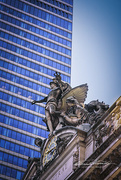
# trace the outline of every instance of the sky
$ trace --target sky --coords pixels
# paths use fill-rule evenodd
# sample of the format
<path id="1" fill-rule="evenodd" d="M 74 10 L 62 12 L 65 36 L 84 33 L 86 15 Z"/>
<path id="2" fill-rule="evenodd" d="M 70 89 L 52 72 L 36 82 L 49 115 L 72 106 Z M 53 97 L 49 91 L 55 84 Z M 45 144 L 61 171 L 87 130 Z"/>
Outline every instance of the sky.
<path id="1" fill-rule="evenodd" d="M 72 43 L 72 58 L 71 81 L 71 86 L 75 87 L 79 85 L 87 83 L 88 85 L 88 92 L 87 97 L 85 103 L 86 104 L 93 100 L 98 100 L 102 102 L 103 101 L 111 106 L 121 95 L 121 0 L 73 0 L 74 4 L 73 13 L 73 30 Z"/>

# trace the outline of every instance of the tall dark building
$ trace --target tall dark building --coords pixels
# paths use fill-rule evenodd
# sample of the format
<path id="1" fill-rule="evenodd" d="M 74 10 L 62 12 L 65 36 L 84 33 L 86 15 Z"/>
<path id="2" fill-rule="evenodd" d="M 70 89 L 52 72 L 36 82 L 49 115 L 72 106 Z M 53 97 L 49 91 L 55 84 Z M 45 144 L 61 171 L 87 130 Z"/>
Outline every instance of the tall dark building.
<path id="1" fill-rule="evenodd" d="M 66 82 L 70 83 L 71 69 L 72 32 L 73 2 L 73 0 L 0 0 L 0 43 L 1 47 L 0 54 L 0 95 L 0 132 L 1 136 L 0 143 L 0 179 L 21 179 L 27 167 L 28 161 L 28 157 L 39 157 L 40 155 L 39 148 L 33 144 L 36 137 L 47 138 L 48 134 L 46 126 L 42 120 L 44 117 L 44 110 L 45 104 L 31 105 L 32 100 L 38 100 L 44 98 L 49 93 L 50 89 L 49 83 L 53 77 L 53 75 L 56 71 L 61 73 L 62 80 Z"/>

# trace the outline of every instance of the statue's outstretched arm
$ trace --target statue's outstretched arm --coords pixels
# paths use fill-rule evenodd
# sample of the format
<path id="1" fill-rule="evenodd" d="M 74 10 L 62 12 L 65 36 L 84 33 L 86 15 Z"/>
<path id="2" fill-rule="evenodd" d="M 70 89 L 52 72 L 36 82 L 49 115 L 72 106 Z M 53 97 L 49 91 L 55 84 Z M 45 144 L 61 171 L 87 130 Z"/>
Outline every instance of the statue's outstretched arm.
<path id="1" fill-rule="evenodd" d="M 37 100 L 35 100 L 31 102 L 32 104 L 32 105 L 36 103 L 48 102 L 47 101 L 47 97 L 46 97 L 41 100 L 35 101 Z"/>

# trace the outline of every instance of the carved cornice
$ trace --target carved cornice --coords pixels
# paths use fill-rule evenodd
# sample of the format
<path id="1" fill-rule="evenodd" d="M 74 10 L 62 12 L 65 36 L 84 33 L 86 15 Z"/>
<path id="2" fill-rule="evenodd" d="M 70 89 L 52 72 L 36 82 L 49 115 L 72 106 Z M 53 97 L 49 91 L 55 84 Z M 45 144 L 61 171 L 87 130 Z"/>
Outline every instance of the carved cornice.
<path id="1" fill-rule="evenodd" d="M 103 161 L 104 161 L 107 156 L 111 153 L 113 149 L 117 148 L 121 142 L 121 137 L 120 133 L 121 131 L 121 127 L 119 127 L 114 133 L 110 135 L 106 141 L 102 144 L 101 144 L 99 148 L 96 149 L 94 153 L 81 164 L 81 165 L 69 179 L 72 180 L 77 178 L 75 177 L 79 177 L 83 179 L 83 177 L 85 178 L 89 177 L 87 176 L 92 173 L 94 169 L 98 166 L 98 162 Z"/>

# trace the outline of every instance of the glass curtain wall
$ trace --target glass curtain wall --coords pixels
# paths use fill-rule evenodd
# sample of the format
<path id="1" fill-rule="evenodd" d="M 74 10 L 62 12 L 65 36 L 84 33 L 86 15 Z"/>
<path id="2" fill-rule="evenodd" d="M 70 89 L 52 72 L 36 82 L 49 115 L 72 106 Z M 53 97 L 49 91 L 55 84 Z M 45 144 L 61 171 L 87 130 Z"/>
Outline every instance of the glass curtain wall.
<path id="1" fill-rule="evenodd" d="M 35 158 L 41 157 L 40 156 L 39 148 L 34 143 L 35 137 L 40 137 L 43 139 L 47 138 L 49 133 L 43 120 L 45 116 L 45 104 L 33 105 L 31 104 L 32 100 L 39 100 L 45 97 L 50 91 L 49 83 L 52 79 L 55 71 L 60 72 L 63 81 L 70 83 L 71 71 L 71 62 L 72 40 L 72 30 L 73 8 L 73 0 L 6 0 L 0 0 L 0 78 L 0 137 L 0 179 L 22 179 L 24 173 L 27 167 L 28 161 L 28 157 Z"/>

